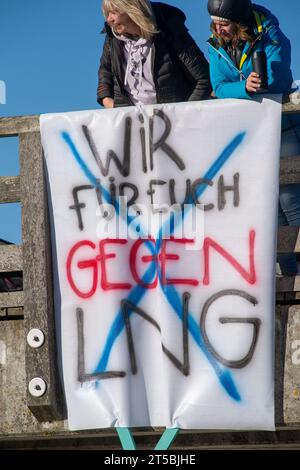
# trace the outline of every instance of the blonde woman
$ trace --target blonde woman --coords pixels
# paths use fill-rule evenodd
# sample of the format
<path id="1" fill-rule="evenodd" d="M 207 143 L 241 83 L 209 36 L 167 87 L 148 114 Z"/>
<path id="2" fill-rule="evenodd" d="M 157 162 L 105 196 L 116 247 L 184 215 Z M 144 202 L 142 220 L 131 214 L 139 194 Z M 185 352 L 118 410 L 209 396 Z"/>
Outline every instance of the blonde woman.
<path id="1" fill-rule="evenodd" d="M 140 104 L 151 104 L 173 102 L 202 100 L 209 98 L 211 91 L 208 63 L 200 50 L 184 25 L 186 17 L 182 11 L 172 6 L 158 2 L 150 2 L 146 0 L 103 0 L 102 9 L 106 20 L 105 27 L 106 37 L 98 75 L 99 81 L 97 92 L 97 102 L 107 108 Z"/>

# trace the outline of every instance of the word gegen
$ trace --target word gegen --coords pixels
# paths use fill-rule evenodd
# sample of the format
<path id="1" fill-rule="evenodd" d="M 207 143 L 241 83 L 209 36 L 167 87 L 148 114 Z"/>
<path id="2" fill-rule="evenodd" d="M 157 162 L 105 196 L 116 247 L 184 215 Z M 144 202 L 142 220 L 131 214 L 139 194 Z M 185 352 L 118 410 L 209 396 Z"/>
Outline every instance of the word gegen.
<path id="1" fill-rule="evenodd" d="M 94 296 L 99 285 L 103 291 L 122 290 L 129 290 L 134 287 L 132 283 L 108 278 L 108 267 L 111 260 L 118 257 L 116 253 L 107 248 L 114 245 L 125 249 L 125 257 L 128 261 L 130 271 L 132 278 L 136 284 L 146 289 L 155 289 L 158 285 L 159 274 L 162 285 L 185 285 L 196 287 L 200 284 L 200 279 L 188 278 L 170 278 L 167 274 L 167 263 L 172 262 L 185 262 L 178 255 L 170 251 L 173 244 L 185 246 L 195 243 L 193 239 L 169 237 L 169 239 L 157 240 L 153 238 L 136 240 L 130 248 L 127 239 L 101 239 L 97 244 L 89 240 L 81 240 L 71 248 L 67 256 L 66 266 L 68 283 L 77 296 L 83 299 L 87 299 Z M 218 253 L 242 276 L 245 281 L 251 285 L 255 284 L 256 280 L 255 257 L 255 231 L 250 229 L 248 237 L 248 254 L 249 264 L 248 268 L 243 267 L 234 256 L 211 237 L 205 237 L 203 245 L 203 276 L 201 280 L 204 286 L 210 284 L 211 280 L 210 270 L 212 249 Z M 87 291 L 82 291 L 76 282 L 78 275 L 76 268 L 80 270 L 91 269 L 91 288 Z M 140 276 L 139 271 L 141 264 L 155 263 L 154 279 L 146 280 Z M 139 251 L 143 246 L 151 249 L 151 255 L 139 256 Z M 78 260 L 81 251 L 86 254 L 87 248 L 91 253 L 91 258 Z M 186 272 L 187 263 L 182 267 Z"/>

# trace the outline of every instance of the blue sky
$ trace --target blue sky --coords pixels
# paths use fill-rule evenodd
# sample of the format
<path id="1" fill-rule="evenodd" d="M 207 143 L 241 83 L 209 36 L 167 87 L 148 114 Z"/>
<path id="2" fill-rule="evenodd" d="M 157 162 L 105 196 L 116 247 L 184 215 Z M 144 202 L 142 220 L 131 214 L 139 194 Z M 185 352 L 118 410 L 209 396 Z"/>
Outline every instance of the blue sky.
<path id="1" fill-rule="evenodd" d="M 69 111 L 100 108 L 96 101 L 97 71 L 104 38 L 100 34 L 103 24 L 100 0 L 0 0 L 1 27 L 0 32 L 0 79 L 6 83 L 6 104 L 0 104 L 0 116 L 9 116 Z M 299 27 L 300 9 L 300 0 L 265 0 L 260 3 L 270 9 L 280 20 L 281 27 L 292 43 L 292 67 L 295 79 L 300 79 Z M 182 8 L 187 16 L 187 26 L 203 52 L 207 55 L 206 41 L 209 35 L 209 18 L 206 8 L 207 0 L 170 0 L 165 2 Z M 17 243 L 21 242 L 20 215 L 20 206 L 11 205 L 0 205 L 0 237 Z M 17 138 L 0 139 L 0 175 L 19 175 Z"/>

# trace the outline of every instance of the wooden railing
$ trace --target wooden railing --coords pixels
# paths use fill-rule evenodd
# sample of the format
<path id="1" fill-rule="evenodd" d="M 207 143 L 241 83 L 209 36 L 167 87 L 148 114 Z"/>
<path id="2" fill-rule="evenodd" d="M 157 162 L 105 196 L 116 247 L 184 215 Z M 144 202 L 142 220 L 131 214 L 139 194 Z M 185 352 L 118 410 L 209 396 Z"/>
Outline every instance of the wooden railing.
<path id="1" fill-rule="evenodd" d="M 50 234 L 41 144 L 39 130 L 39 115 L 15 117 L 0 118 L 0 137 L 18 136 L 19 142 L 20 176 L 0 176 L 0 203 L 22 202 L 22 246 L 8 245 L 0 245 L 0 273 L 23 271 L 23 291 L 0 293 L 0 387 L 5 386 L 5 394 L 0 394 L 0 449 L 2 439 L 21 438 L 26 436 L 45 437 L 50 433 L 56 436 L 69 436 L 73 434 L 64 430 L 64 424 L 62 420 L 62 395 L 57 372 L 51 264 Z M 294 350 L 300 339 L 300 277 L 277 277 L 276 348 L 276 421 L 279 433 L 296 427 L 300 428 L 300 365 L 292 359 Z M 280 227 L 278 239 L 278 253 L 293 252 L 300 253 L 300 235 L 298 227 Z M 300 183 L 300 155 L 281 159 L 280 183 Z M 45 341 L 42 347 L 33 349 L 26 342 L 27 333 L 34 327 L 44 331 Z M 33 397 L 28 390 L 28 384 L 33 377 L 41 377 L 47 385 L 46 393 L 40 398 Z M 289 96 L 283 105 L 283 113 L 300 113 L 300 93 Z M 113 430 L 92 433 L 105 439 L 114 435 Z M 196 432 L 183 434 L 189 436 L 188 440 L 195 441 L 200 434 Z M 137 435 L 146 436 L 147 432 L 138 431 Z M 150 437 L 155 432 L 151 430 L 147 433 Z M 261 434 L 257 433 L 255 439 L 259 440 Z M 81 433 L 82 438 L 87 434 Z"/>
<path id="2" fill-rule="evenodd" d="M 13 118 L 0 118 L 0 136 L 19 136 L 20 177 L 0 177 L 0 202 L 21 202 L 22 208 L 22 246 L 5 245 L 0 247 L 0 271 L 6 273 L 23 270 L 23 292 L 0 293 L 0 307 L 9 319 L 22 308 L 24 316 L 23 327 L 25 336 L 33 329 L 37 328 L 44 333 L 46 340 L 41 348 L 32 348 L 26 342 L 25 355 L 27 402 L 28 407 L 39 421 L 48 421 L 60 418 L 62 412 L 61 393 L 59 384 L 55 354 L 56 353 L 51 260 L 50 232 L 41 143 L 39 129 L 39 116 L 26 116 Z M 37 377 L 42 378 L 47 386 L 46 393 L 38 399 L 29 392 L 28 385 L 32 379 Z"/>

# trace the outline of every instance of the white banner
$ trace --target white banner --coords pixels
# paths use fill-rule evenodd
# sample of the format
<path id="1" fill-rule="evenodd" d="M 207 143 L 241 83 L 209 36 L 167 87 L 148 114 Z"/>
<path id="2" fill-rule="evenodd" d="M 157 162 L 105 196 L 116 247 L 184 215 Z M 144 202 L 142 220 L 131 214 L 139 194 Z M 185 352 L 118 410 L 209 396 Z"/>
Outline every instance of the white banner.
<path id="1" fill-rule="evenodd" d="M 277 215 L 281 104 L 264 98 L 262 103 L 233 100 L 198 102 L 45 115 L 41 116 L 41 134 L 49 178 L 53 216 L 61 305 L 57 305 L 59 335 L 62 343 L 63 377 L 68 409 L 68 422 L 71 430 L 108 427 L 160 426 L 199 429 L 274 429 L 273 343 L 274 327 L 274 276 Z"/>

